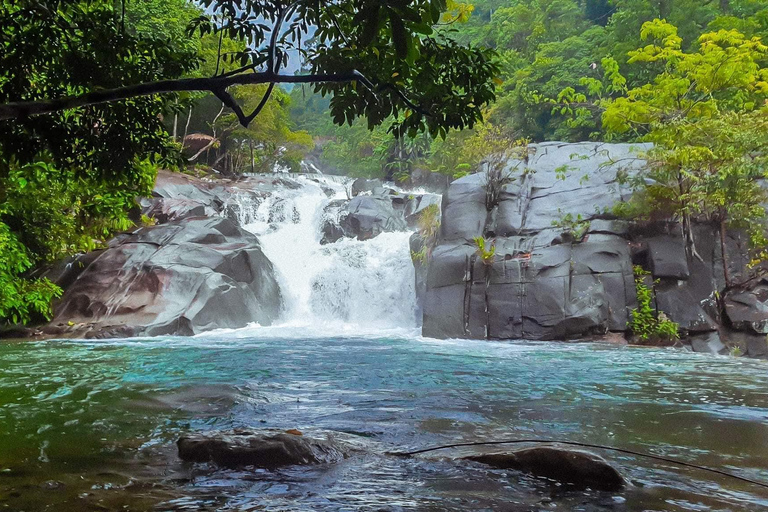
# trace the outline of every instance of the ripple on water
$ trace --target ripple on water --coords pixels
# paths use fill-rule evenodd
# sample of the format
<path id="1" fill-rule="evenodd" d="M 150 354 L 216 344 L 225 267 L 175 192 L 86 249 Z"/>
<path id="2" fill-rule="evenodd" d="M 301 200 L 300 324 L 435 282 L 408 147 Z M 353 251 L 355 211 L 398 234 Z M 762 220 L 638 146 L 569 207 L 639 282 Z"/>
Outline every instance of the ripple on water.
<path id="1" fill-rule="evenodd" d="M 557 343 L 426 340 L 409 330 L 333 335 L 299 326 L 277 326 L 181 338 L 0 344 L 0 471 L 0 504 L 15 509 L 81 510 L 86 506 L 175 510 L 533 510 L 757 510 L 768 506 L 767 491 L 702 473 L 605 452 L 634 485 L 621 493 L 574 492 L 534 478 L 453 460 L 468 450 L 440 451 L 411 460 L 382 456 L 386 451 L 448 443 L 526 437 L 556 438 L 635 449 L 714 467 L 724 467 L 750 478 L 768 480 L 768 376 L 765 363 L 740 359 L 710 357 L 679 351 Z M 375 453 L 354 456 L 338 465 L 270 471 L 234 471 L 182 464 L 176 458 L 174 440 L 184 430 L 239 427 L 294 428 L 353 436 Z M 56 491 L 42 489 L 49 481 L 62 482 Z"/>

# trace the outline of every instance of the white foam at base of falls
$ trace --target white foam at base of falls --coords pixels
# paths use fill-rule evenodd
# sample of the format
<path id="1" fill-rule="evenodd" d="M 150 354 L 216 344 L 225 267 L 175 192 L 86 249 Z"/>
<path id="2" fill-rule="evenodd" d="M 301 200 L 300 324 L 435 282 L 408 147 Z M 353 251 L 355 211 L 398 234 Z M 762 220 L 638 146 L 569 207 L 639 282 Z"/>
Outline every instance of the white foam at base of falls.
<path id="1" fill-rule="evenodd" d="M 334 215 L 332 210 L 324 211 L 331 200 L 347 198 L 345 181 L 317 176 L 317 181 L 304 177 L 295 178 L 304 186 L 294 190 L 286 188 L 262 200 L 246 195 L 237 198 L 236 219 L 245 229 L 259 236 L 262 249 L 276 269 L 285 304 L 281 326 L 311 326 L 325 330 L 349 331 L 357 326 L 367 328 L 412 328 L 417 325 L 414 273 L 409 246 L 410 232 L 384 233 L 368 241 L 345 238 L 329 244 L 321 245 L 321 228 L 325 215 Z M 331 191 L 335 194 L 331 197 L 324 191 Z"/>

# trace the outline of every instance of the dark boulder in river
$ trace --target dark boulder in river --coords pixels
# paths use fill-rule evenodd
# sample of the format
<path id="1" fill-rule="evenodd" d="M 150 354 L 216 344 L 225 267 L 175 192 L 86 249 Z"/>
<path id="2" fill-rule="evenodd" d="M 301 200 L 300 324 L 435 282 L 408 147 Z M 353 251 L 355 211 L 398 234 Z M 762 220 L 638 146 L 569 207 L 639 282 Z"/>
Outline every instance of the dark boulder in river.
<path id="1" fill-rule="evenodd" d="M 147 227 L 117 237 L 110 242 L 110 247 L 100 253 L 68 288 L 56 308 L 54 321 L 46 328 L 47 333 L 92 337 L 139 335 L 190 335 L 217 328 L 239 328 L 255 321 L 265 326 L 276 319 L 281 309 L 281 295 L 271 263 L 261 251 L 258 239 L 228 219 L 220 217 L 192 217 L 162 225 Z"/>
<path id="2" fill-rule="evenodd" d="M 549 446 L 541 446 L 511 452 L 470 456 L 465 459 L 502 469 L 511 469 L 558 481 L 579 488 L 590 488 L 594 490 L 615 491 L 622 489 L 625 484 L 624 479 L 617 470 L 602 458 L 592 453 Z"/>
<path id="3" fill-rule="evenodd" d="M 236 429 L 231 431 L 217 431 L 185 434 L 181 436 L 177 443 L 180 458 L 190 462 L 212 462 L 223 467 L 232 467 L 251 466 L 268 469 L 294 465 L 305 465 L 338 462 L 346 457 L 346 451 L 333 441 L 310 438 L 297 433 L 281 433 Z"/>

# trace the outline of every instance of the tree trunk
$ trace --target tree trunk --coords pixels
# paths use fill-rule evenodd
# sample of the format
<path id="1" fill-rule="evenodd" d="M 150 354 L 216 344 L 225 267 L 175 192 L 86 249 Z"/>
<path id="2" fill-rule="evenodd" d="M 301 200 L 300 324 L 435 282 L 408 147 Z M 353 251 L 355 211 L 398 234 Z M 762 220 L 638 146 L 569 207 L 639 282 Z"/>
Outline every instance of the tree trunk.
<path id="1" fill-rule="evenodd" d="M 720 224 L 720 241 L 722 257 L 722 263 L 725 283 L 726 289 L 730 288 L 732 283 L 731 282 L 727 254 L 727 246 L 726 239 L 727 235 L 726 228 L 726 223 L 724 217 L 721 217 Z"/>
<path id="2" fill-rule="evenodd" d="M 253 144 L 253 140 L 249 138 L 250 155 L 250 159 L 251 163 L 250 168 L 251 166 L 251 173 L 255 173 L 254 163 Z"/>
<path id="3" fill-rule="evenodd" d="M 176 142 L 177 140 L 178 117 L 179 116 L 177 112 L 174 113 L 173 131 L 172 138 L 173 136 L 173 141 Z"/>
<path id="4" fill-rule="evenodd" d="M 182 146 L 188 134 L 188 131 L 191 119 L 192 111 L 192 106 L 190 105 L 188 116 L 186 123 L 184 132 L 184 136 L 182 140 Z"/>
<path id="5" fill-rule="evenodd" d="M 658 0 L 658 14 L 660 19 L 665 19 L 669 17 L 671 13 L 673 0 Z"/>

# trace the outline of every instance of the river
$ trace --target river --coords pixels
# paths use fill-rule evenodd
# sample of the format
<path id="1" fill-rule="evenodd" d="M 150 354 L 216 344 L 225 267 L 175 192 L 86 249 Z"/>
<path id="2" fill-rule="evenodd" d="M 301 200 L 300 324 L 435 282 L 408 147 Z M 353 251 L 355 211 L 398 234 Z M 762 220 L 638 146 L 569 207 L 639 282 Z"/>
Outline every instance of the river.
<path id="1" fill-rule="evenodd" d="M 593 344 L 429 339 L 419 336 L 407 233 L 386 234 L 366 242 L 348 240 L 325 246 L 318 243 L 317 226 L 333 197 L 308 183 L 306 190 L 238 210 L 242 224 L 261 236 L 263 248 L 278 269 L 286 303 L 285 317 L 278 325 L 208 333 L 202 336 L 95 341 L 0 342 L 0 508 L 17 511 L 146 510 L 521 510 L 644 511 L 759 510 L 768 508 L 768 490 L 718 475 L 612 452 L 599 452 L 625 475 L 630 485 L 621 492 L 576 491 L 512 471 L 496 470 L 455 459 L 478 449 L 441 450 L 410 459 L 387 456 L 386 452 L 459 442 L 538 437 L 592 443 L 662 455 L 768 482 L 768 364 L 747 359 L 709 356 L 682 351 Z M 181 432 L 235 427 L 298 429 L 307 435 L 336 436 L 360 446 L 362 451 L 335 465 L 277 470 L 225 470 L 180 462 L 174 444 Z"/>

